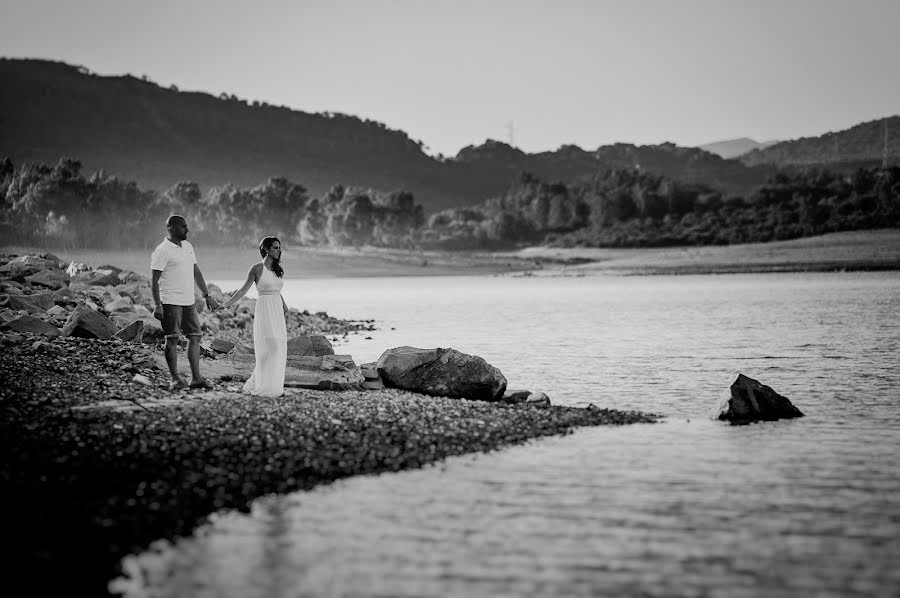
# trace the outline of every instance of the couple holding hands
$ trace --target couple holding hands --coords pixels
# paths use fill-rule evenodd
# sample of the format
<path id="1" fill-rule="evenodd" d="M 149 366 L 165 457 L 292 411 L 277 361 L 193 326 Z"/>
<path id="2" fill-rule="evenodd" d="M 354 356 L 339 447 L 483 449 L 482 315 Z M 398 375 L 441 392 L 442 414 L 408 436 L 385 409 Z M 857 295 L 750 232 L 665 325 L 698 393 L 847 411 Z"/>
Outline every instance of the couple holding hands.
<path id="1" fill-rule="evenodd" d="M 151 286 L 155 305 L 154 316 L 161 321 L 166 340 L 165 356 L 172 378 L 170 390 L 189 388 L 212 389 L 212 384 L 201 376 L 199 365 L 201 328 L 194 301 L 194 285 L 200 287 L 208 309 L 215 310 L 231 306 L 243 297 L 253 284 L 257 285 L 258 298 L 255 310 L 253 328 L 254 349 L 256 361 L 254 372 L 243 387 L 244 392 L 260 396 L 275 397 L 283 395 L 287 350 L 286 321 L 290 313 L 281 295 L 284 271 L 281 265 L 281 242 L 275 237 L 265 237 L 258 246 L 263 261 L 252 266 L 242 287 L 221 305 L 210 295 L 196 259 L 192 245 L 187 240 L 188 227 L 184 216 L 172 215 L 166 221 L 167 236 L 154 251 L 151 258 Z M 177 345 L 182 332 L 188 339 L 187 355 L 192 375 L 191 383 L 186 383 L 177 371 Z"/>

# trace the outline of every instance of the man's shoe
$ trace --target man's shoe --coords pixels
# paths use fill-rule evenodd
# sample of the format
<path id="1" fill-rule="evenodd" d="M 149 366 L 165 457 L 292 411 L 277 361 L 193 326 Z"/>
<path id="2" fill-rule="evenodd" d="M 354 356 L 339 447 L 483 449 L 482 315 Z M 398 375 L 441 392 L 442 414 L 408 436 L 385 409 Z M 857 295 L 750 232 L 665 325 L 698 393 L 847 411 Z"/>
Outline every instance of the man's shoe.
<path id="1" fill-rule="evenodd" d="M 213 389 L 213 385 L 207 380 L 203 378 L 195 381 L 190 382 L 190 389 L 205 389 L 209 390 Z"/>
<path id="2" fill-rule="evenodd" d="M 170 382 L 168 387 L 170 391 L 179 391 L 188 388 L 188 384 L 179 378 L 178 380 L 174 380 Z"/>

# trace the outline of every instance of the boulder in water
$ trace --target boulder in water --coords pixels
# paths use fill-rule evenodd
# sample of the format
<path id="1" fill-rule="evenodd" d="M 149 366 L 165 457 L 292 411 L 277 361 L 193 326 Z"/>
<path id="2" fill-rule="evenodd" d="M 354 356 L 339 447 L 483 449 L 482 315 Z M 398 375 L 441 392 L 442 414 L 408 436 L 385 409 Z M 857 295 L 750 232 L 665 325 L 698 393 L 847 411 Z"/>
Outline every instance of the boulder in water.
<path id="1" fill-rule="evenodd" d="M 730 388 L 730 396 L 723 399 L 716 408 L 713 415 L 714 419 L 729 421 L 733 423 L 749 423 L 755 421 L 769 421 L 787 418 L 801 417 L 805 415 L 785 397 L 775 392 L 772 388 L 740 373 Z"/>

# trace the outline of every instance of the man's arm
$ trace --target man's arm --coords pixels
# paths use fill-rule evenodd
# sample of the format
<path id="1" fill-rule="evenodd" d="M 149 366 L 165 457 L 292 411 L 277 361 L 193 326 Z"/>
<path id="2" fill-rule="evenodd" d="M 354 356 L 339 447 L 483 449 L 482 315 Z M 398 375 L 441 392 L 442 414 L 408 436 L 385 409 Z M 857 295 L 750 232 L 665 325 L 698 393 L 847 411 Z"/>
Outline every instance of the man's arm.
<path id="1" fill-rule="evenodd" d="M 195 284 L 199 287 L 206 302 L 207 307 L 212 310 L 216 310 L 219 306 L 218 302 L 213 298 L 210 295 L 202 273 L 199 268 L 199 265 L 195 263 L 193 268 Z"/>
<path id="2" fill-rule="evenodd" d="M 159 282 L 162 272 L 161 270 L 151 270 L 151 288 L 154 305 L 154 316 L 161 320 L 162 318 L 162 303 L 159 288 Z"/>

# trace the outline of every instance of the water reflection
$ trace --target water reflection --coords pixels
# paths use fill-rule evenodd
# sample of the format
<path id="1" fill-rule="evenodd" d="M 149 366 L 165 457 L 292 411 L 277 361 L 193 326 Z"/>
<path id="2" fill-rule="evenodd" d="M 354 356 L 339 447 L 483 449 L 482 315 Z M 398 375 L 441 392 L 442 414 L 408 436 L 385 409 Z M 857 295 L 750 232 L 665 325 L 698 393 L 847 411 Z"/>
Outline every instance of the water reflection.
<path id="1" fill-rule="evenodd" d="M 259 500 L 250 516 L 225 514 L 194 537 L 133 558 L 130 569 L 137 582 L 126 595 L 182 596 L 463 596 L 623 595 L 627 596 L 892 595 L 900 586 L 900 521 L 899 482 L 894 455 L 900 436 L 890 427 L 866 427 L 871 444 L 859 444 L 860 426 L 812 423 L 801 419 L 734 428 L 708 421 L 672 421 L 662 425 L 582 430 L 571 437 L 548 439 L 493 454 L 457 458 L 423 470 L 352 479 L 309 492 Z"/>
<path id="2" fill-rule="evenodd" d="M 308 282 L 297 288 L 305 306 L 345 317 L 377 317 L 383 328 L 372 342 L 353 338 L 342 348 L 362 363 L 390 345 L 452 346 L 488 357 L 515 385 L 548 390 L 556 402 L 661 412 L 670 415 L 668 423 L 585 430 L 488 455 L 456 458 L 423 470 L 351 479 L 306 493 L 260 499 L 250 516 L 225 512 L 191 538 L 172 544 L 163 542 L 123 563 L 128 575 L 113 587 L 128 596 L 761 596 L 900 596 L 900 477 L 896 456 L 900 443 L 900 407 L 898 403 L 900 328 L 892 324 L 900 307 L 900 277 L 895 273 L 870 274 L 544 280 L 534 279 L 409 280 Z M 791 399 L 808 417 L 734 428 L 703 419 L 739 371 L 757 378 Z"/>

